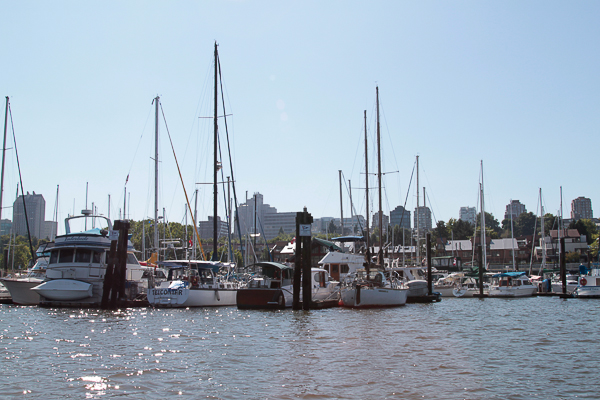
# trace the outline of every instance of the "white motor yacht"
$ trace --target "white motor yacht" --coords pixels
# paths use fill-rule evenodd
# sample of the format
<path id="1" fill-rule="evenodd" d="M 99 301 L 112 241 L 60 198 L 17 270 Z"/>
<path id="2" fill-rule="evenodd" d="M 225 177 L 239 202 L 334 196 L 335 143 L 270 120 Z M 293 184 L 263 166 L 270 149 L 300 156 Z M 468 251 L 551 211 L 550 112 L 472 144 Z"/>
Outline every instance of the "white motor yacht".
<path id="1" fill-rule="evenodd" d="M 46 278 L 44 282 L 31 289 L 40 295 L 40 305 L 48 306 L 85 307 L 96 307 L 101 306 L 106 269 L 109 262 L 108 258 L 111 241 L 107 235 L 112 229 L 112 222 L 104 216 L 94 215 L 88 210 L 84 210 L 83 215 L 65 218 L 65 235 L 56 236 L 55 245 L 52 249 L 46 271 Z M 143 275 L 143 270 L 133 252 L 132 244 L 128 241 L 125 290 L 126 300 L 134 300 L 139 296 L 145 294 Z M 100 219 L 104 229 L 96 228 L 77 233 L 71 233 L 71 222 L 79 218 L 90 219 Z"/>
<path id="2" fill-rule="evenodd" d="M 492 276 L 493 281 L 488 292 L 489 297 L 529 297 L 537 292 L 537 287 L 531 283 L 525 272 L 504 272 Z"/>

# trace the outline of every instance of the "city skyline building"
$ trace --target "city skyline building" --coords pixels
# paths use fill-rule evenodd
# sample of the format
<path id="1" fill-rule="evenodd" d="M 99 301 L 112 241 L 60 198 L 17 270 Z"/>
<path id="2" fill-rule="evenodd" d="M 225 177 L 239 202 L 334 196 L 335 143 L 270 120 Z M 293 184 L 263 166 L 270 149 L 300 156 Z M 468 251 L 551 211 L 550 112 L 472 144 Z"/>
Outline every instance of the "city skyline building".
<path id="1" fill-rule="evenodd" d="M 46 204 L 43 195 L 34 193 L 30 195 L 28 191 L 25 196 L 19 195 L 13 204 L 13 222 L 12 227 L 15 234 L 24 236 L 28 234 L 28 224 L 31 236 L 41 239 L 45 239 L 54 240 L 57 233 L 57 223 L 53 221 L 45 221 L 45 210 Z M 25 217 L 25 208 L 26 206 L 27 221 Z"/>
<path id="2" fill-rule="evenodd" d="M 399 226 L 402 228 L 407 229 L 411 229 L 411 212 L 407 210 L 402 206 L 398 206 L 390 212 L 390 224 L 393 228 L 395 226 Z"/>
<path id="3" fill-rule="evenodd" d="M 518 200 L 511 200 L 511 201 L 508 205 L 507 203 L 504 218 L 505 220 L 509 220 L 511 218 L 511 214 L 512 214 L 512 218 L 514 222 L 522 213 L 526 213 L 527 211 L 525 205 L 523 204 Z"/>
<path id="4" fill-rule="evenodd" d="M 581 196 L 571 201 L 571 219 L 575 220 L 584 219 L 593 219 L 593 212 L 591 203 L 591 199 Z"/>
<path id="5" fill-rule="evenodd" d="M 424 206 L 420 206 L 415 209 L 414 220 L 414 225 L 416 230 L 417 226 L 417 212 L 418 214 L 418 228 L 422 235 L 422 233 L 427 231 L 431 231 L 432 227 L 432 216 L 431 211 L 428 207 Z"/>
<path id="6" fill-rule="evenodd" d="M 468 207 L 461 207 L 459 211 L 459 220 L 461 220 L 469 223 L 473 225 L 475 225 L 476 215 L 476 208 L 474 207 L 470 207 L 466 206 Z"/>

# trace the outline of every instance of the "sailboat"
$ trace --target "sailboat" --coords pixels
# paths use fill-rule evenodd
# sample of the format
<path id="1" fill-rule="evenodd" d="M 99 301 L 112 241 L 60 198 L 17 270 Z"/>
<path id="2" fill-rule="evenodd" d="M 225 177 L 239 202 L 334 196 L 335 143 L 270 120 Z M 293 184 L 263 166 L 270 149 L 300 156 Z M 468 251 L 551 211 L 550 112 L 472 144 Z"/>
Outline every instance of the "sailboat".
<path id="1" fill-rule="evenodd" d="M 193 307 L 216 306 L 230 306 L 236 304 L 237 290 L 240 284 L 234 278 L 234 263 L 222 263 L 216 260 L 218 243 L 217 226 L 217 175 L 220 165 L 218 161 L 218 116 L 217 112 L 218 98 L 218 75 L 219 67 L 218 46 L 215 42 L 214 55 L 214 162 L 214 183 L 213 254 L 213 261 L 183 260 L 173 260 L 160 264 L 168 269 L 168 275 L 167 280 L 148 290 L 147 298 L 150 305 L 161 307 Z M 197 223 L 192 216 L 197 237 Z"/>
<path id="2" fill-rule="evenodd" d="M 481 256 L 481 265 L 478 266 L 480 272 L 479 276 L 483 278 L 483 273 L 480 271 L 485 271 L 487 268 L 487 243 L 485 225 L 486 227 L 485 218 L 484 185 L 483 184 L 483 160 L 480 163 L 481 172 L 480 193 L 480 230 Z M 454 297 L 461 297 L 465 298 L 472 297 L 481 293 L 480 285 L 483 285 L 483 294 L 488 290 L 486 285 L 471 277 L 465 279 L 461 282 L 453 290 Z M 475 246 L 473 246 L 473 258 L 475 255 Z M 475 237 L 472 242 L 475 244 Z"/>
<path id="3" fill-rule="evenodd" d="M 379 218 L 380 233 L 379 238 L 379 249 L 377 259 L 377 264 L 373 264 L 370 258 L 369 243 L 369 232 L 368 183 L 368 164 L 366 116 L 365 110 L 365 156 L 367 205 L 366 210 L 367 217 L 366 226 L 367 249 L 365 255 L 364 269 L 359 269 L 353 274 L 346 276 L 341 292 L 341 306 L 356 308 L 381 307 L 392 307 L 405 305 L 408 294 L 408 289 L 403 287 L 401 282 L 384 267 L 382 239 L 383 235 L 381 180 L 380 129 L 379 114 L 379 91 L 377 86 L 376 91 L 377 115 L 377 142 L 378 168 Z"/>

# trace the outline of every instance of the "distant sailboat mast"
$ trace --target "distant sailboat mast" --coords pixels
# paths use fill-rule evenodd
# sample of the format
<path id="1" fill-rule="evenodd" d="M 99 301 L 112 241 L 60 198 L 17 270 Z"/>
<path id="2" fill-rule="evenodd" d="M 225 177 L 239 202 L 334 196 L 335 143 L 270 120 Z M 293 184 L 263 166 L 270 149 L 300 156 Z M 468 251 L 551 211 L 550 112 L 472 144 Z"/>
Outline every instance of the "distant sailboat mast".
<path id="1" fill-rule="evenodd" d="M 546 254 L 545 237 L 544 239 L 545 233 L 544 210 L 542 198 L 542 190 L 540 187 L 539 192 L 540 201 L 541 219 L 541 236 L 542 258 L 542 262 L 540 266 L 539 276 L 543 276 L 543 270 L 545 266 L 546 260 Z"/>
<path id="2" fill-rule="evenodd" d="M 516 271 L 515 255 L 514 253 L 515 249 L 514 244 L 513 220 L 513 215 L 514 207 L 511 198 L 510 203 L 510 207 L 511 227 L 511 247 L 513 270 Z"/>
<path id="3" fill-rule="evenodd" d="M 366 185 L 366 251 L 365 255 L 367 264 L 370 263 L 370 244 L 369 221 L 369 188 L 368 181 L 369 183 L 368 162 L 368 152 L 367 129 L 367 122 L 366 109 L 364 112 L 364 128 L 365 150 L 365 177 Z"/>
<path id="4" fill-rule="evenodd" d="M 382 190 L 381 175 L 382 177 L 381 168 L 380 139 L 380 130 L 379 107 L 379 94 L 378 87 L 376 87 L 376 95 L 377 117 L 377 145 L 378 167 L 378 186 L 379 208 L 379 217 L 378 221 L 379 225 L 379 239 L 378 264 L 382 267 L 384 266 L 383 259 L 383 229 L 382 206 Z"/>
<path id="5" fill-rule="evenodd" d="M 158 218 L 158 192 L 159 170 L 159 160 L 158 156 L 159 142 L 159 103 L 160 97 L 158 96 L 154 99 L 155 107 L 155 155 L 154 159 L 155 165 L 155 191 L 154 214 L 154 249 L 158 258 L 159 252 L 159 241 Z"/>
<path id="6" fill-rule="evenodd" d="M 420 265 L 420 231 L 419 208 L 419 157 L 417 154 L 416 159 L 416 192 L 417 198 L 416 204 L 417 204 L 415 212 L 416 212 L 416 261 L 417 265 Z"/>
<path id="7" fill-rule="evenodd" d="M 484 185 L 483 164 L 483 160 L 480 161 L 481 167 L 481 178 L 480 189 L 481 193 L 480 197 L 481 207 L 481 235 L 482 257 L 482 262 L 484 270 L 487 269 L 487 248 L 485 226 L 485 214 L 484 191 Z"/>
<path id="8" fill-rule="evenodd" d="M 218 123 L 218 112 L 217 108 L 218 104 L 217 98 L 218 86 L 218 46 L 215 41 L 214 56 L 214 107 L 214 162 L 213 203 L 213 251 L 212 260 L 217 260 L 217 183 L 218 159 L 217 157 Z"/>

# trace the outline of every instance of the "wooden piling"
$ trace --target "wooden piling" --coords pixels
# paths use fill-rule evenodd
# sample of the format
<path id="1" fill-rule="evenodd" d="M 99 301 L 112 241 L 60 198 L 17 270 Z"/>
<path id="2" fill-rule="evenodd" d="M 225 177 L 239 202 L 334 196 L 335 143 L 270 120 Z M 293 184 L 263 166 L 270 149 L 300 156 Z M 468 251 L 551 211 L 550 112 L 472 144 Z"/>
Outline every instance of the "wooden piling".
<path id="1" fill-rule="evenodd" d="M 296 234 L 295 263 L 293 289 L 293 309 L 298 310 L 302 309 L 307 310 L 311 309 L 312 301 L 311 296 L 312 292 L 311 283 L 311 225 L 313 221 L 313 217 L 307 211 L 306 206 L 303 212 L 298 212 L 296 216 Z M 303 300 L 301 305 L 299 300 L 301 283 L 302 283 Z"/>
<path id="2" fill-rule="evenodd" d="M 479 298 L 483 298 L 488 296 L 484 294 L 483 289 L 483 279 L 485 266 L 483 264 L 483 251 L 485 251 L 485 243 L 483 246 L 480 244 L 476 247 L 478 247 L 478 267 L 479 289 L 479 294 L 474 294 L 473 297 Z"/>
<path id="3" fill-rule="evenodd" d="M 566 268 L 566 260 L 565 245 L 565 241 L 564 237 L 561 237 L 560 240 L 561 251 L 559 256 L 560 270 L 559 272 L 562 284 L 562 289 L 561 293 L 560 298 L 567 298 L 572 297 L 572 294 L 568 294 L 567 291 Z"/>
<path id="4" fill-rule="evenodd" d="M 431 250 L 431 234 L 429 231 L 426 235 L 426 241 L 427 249 L 426 247 L 427 267 L 427 273 L 428 291 L 428 295 L 431 296 L 433 295 L 432 269 Z"/>
<path id="5" fill-rule="evenodd" d="M 130 222 L 118 220 L 114 222 L 113 231 L 118 231 L 118 238 L 111 240 L 111 244 L 105 276 L 103 290 L 103 295 L 101 305 L 102 309 L 114 309 L 126 303 L 125 287 L 126 277 L 127 251 L 128 237 L 128 231 L 130 227 Z"/>

